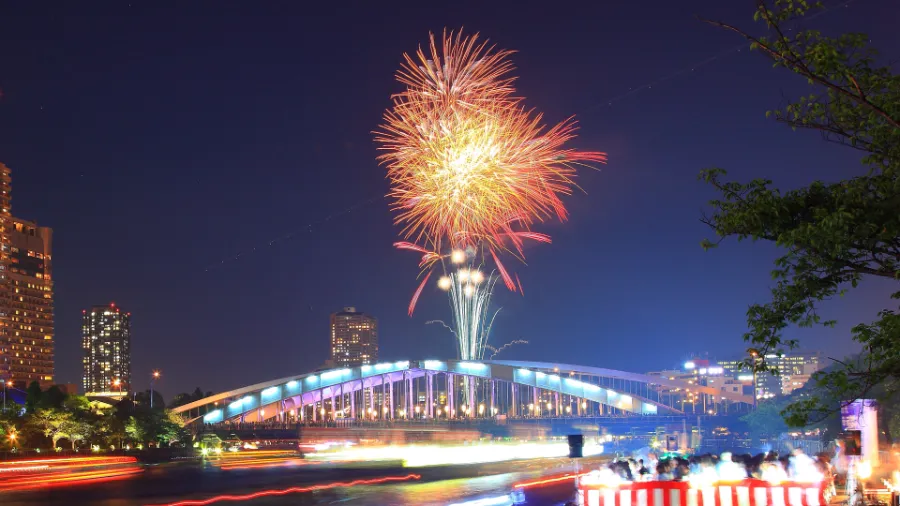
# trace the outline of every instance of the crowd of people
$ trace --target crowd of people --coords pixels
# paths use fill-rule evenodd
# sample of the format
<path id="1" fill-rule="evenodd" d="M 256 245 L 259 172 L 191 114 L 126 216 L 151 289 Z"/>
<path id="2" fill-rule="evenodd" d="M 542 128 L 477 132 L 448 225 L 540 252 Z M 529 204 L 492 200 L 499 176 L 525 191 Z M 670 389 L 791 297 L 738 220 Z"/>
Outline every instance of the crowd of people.
<path id="1" fill-rule="evenodd" d="M 827 494 L 834 494 L 834 471 L 829 455 L 822 453 L 812 458 L 800 450 L 795 450 L 789 455 L 780 455 L 776 452 L 754 455 L 734 455 L 727 452 L 719 456 L 712 454 L 699 455 L 687 457 L 675 456 L 657 460 L 652 454 L 646 459 L 617 459 L 609 464 L 609 470 L 622 481 L 706 481 L 710 482 L 723 481 L 737 481 L 752 478 L 778 483 L 790 481 L 809 483 L 825 483 Z"/>

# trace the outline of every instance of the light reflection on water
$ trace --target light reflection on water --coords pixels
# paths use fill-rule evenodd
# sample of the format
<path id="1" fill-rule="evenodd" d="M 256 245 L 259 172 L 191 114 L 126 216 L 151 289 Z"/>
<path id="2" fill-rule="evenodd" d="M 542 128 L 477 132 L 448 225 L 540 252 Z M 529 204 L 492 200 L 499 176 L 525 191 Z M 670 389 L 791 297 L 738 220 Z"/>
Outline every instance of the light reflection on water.
<path id="1" fill-rule="evenodd" d="M 353 489 L 353 504 L 376 505 L 393 504 L 391 505 L 441 506 L 464 499 L 490 493 L 505 493 L 510 491 L 513 483 L 517 481 L 520 475 L 516 472 L 475 478 L 447 480 L 438 482 L 398 485 L 392 485 L 377 487 L 364 487 L 369 490 Z"/>

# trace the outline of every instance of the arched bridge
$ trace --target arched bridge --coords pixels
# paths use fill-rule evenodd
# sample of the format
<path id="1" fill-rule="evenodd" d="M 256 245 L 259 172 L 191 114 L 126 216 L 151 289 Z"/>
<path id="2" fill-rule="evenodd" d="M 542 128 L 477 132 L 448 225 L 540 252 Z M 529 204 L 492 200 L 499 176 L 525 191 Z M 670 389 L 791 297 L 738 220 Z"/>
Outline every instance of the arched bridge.
<path id="1" fill-rule="evenodd" d="M 175 408 L 176 412 L 195 422 L 214 424 L 228 421 L 259 422 L 270 420 L 285 421 L 320 421 L 345 419 L 474 418 L 501 416 L 525 417 L 683 414 L 670 393 L 674 390 L 692 391 L 711 406 L 734 404 L 752 404 L 752 397 L 722 391 L 677 380 L 608 369 L 557 363 L 510 361 L 405 360 L 321 371 L 272 380 L 221 393 Z"/>

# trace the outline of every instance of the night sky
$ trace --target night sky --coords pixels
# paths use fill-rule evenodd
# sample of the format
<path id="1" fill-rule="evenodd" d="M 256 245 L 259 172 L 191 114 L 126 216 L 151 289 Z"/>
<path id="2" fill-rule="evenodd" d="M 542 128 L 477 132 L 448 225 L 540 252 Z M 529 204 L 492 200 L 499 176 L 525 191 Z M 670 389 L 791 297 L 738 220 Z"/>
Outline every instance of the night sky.
<path id="1" fill-rule="evenodd" d="M 426 320 L 451 318 L 445 294 L 430 286 L 412 319 L 405 312 L 416 283 L 418 255 L 391 248 L 397 234 L 385 198 L 388 188 L 371 136 L 398 85 L 393 76 L 403 55 L 445 27 L 477 31 L 504 48 L 515 49 L 519 92 L 552 123 L 575 113 L 582 127 L 575 148 L 609 152 L 609 164 L 578 178 L 585 192 L 567 199 L 571 220 L 541 227 L 555 242 L 528 249 L 529 266 L 517 266 L 525 297 L 498 288 L 493 344 L 524 338 L 531 344 L 507 350 L 501 358 L 546 360 L 642 371 L 676 365 L 696 351 L 723 358 L 742 352 L 746 306 L 766 298 L 774 247 L 732 243 L 708 253 L 698 246 L 709 231 L 697 219 L 713 191 L 695 179 L 700 168 L 722 166 L 736 178 L 768 177 L 786 189 L 818 178 L 832 180 L 861 173 L 857 152 L 825 143 L 814 133 L 794 132 L 765 118 L 764 112 L 805 88 L 805 83 L 753 52 L 731 50 L 742 40 L 696 21 L 697 14 L 754 29 L 752 1 L 538 2 L 417 2 L 401 8 L 385 2 L 201 1 L 192 2 L 119 0 L 107 2 L 3 2 L 0 10 L 0 160 L 13 170 L 13 214 L 54 228 L 57 381 L 81 384 L 80 310 L 112 301 L 133 314 L 133 373 L 138 388 L 154 367 L 164 372 L 159 387 L 167 396 L 196 387 L 219 390 L 311 370 L 328 358 L 328 314 L 350 304 L 379 318 L 382 359 L 452 357 L 456 352 L 451 334 Z M 889 59 L 900 56 L 896 0 L 856 0 L 811 22 L 826 32 L 865 31 Z M 852 351 L 847 329 L 886 306 L 888 287 L 871 283 L 826 310 L 840 322 L 837 328 L 796 331 L 804 346 L 838 356 Z"/>

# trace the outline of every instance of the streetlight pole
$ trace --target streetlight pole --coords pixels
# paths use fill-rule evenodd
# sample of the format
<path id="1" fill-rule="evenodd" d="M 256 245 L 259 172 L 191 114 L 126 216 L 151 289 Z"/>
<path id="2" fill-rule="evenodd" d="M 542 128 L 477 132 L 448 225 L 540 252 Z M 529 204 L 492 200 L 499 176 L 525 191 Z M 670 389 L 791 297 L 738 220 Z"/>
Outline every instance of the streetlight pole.
<path id="1" fill-rule="evenodd" d="M 157 380 L 160 376 L 160 372 L 156 370 L 152 372 L 150 383 L 150 407 L 152 411 L 153 405 L 153 387 L 155 380 Z"/>

